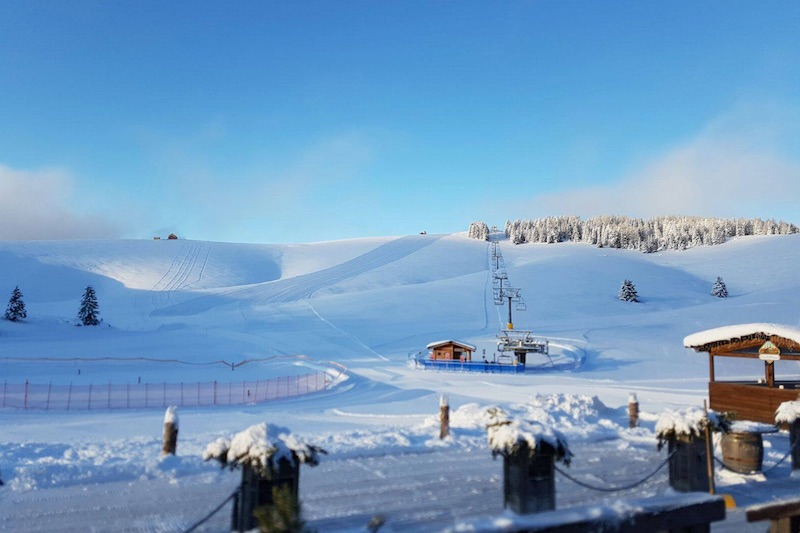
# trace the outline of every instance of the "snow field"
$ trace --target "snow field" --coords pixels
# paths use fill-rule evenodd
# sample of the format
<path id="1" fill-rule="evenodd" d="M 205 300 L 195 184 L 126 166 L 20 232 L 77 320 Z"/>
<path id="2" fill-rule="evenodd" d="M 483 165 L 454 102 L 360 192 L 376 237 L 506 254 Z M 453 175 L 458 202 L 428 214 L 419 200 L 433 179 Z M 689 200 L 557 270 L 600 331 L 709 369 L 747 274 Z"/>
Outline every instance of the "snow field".
<path id="1" fill-rule="evenodd" d="M 266 379 L 334 367 L 346 372 L 330 391 L 255 405 L 178 409 L 181 421 L 177 457 L 159 457 L 164 408 L 56 413 L 0 408 L 0 530 L 5 531 L 97 531 L 182 531 L 222 501 L 236 484 L 236 475 L 201 460 L 207 444 L 263 422 L 282 426 L 330 452 L 317 467 L 301 469 L 301 494 L 309 527 L 322 531 L 360 531 L 377 511 L 388 516 L 383 531 L 442 530 L 461 520 L 501 513 L 501 462 L 492 460 L 484 424 L 485 408 L 499 406 L 513 417 L 550 424 L 565 435 L 575 456 L 567 472 L 591 485 L 622 486 L 644 478 L 664 460 L 665 452 L 656 451 L 655 423 L 664 410 L 701 406 L 707 395 L 707 358 L 683 347 L 683 339 L 692 333 L 730 324 L 764 322 L 798 327 L 800 235 L 742 238 L 720 246 L 650 254 L 572 244 L 514 246 L 500 242 L 511 283 L 521 288 L 529 310 L 514 315 L 515 327 L 550 339 L 554 362 L 536 358 L 537 369 L 522 376 L 421 372 L 408 365 L 409 357 L 440 337 L 457 339 L 492 354 L 506 311 L 493 306 L 486 244 L 458 234 L 284 246 L 162 241 L 0 243 L 0 279 L 22 290 L 29 314 L 23 323 L 0 322 L 0 372 L 9 383 L 134 383 L 139 377 L 151 383 Z M 786 461 L 764 476 L 746 476 L 719 471 L 718 488 L 734 495 L 740 507 L 797 493 Z M 608 496 L 557 478 L 557 508 L 622 497 L 659 495 L 667 491 L 666 473 L 659 473 L 638 488 Z M 97 289 L 102 326 L 74 327 L 79 297 L 89 283 Z M 765 435 L 765 468 L 777 463 L 789 449 L 786 433 Z M 441 394 L 449 395 L 452 437 L 439 442 L 437 416 Z M 716 369 L 720 377 L 761 375 L 763 370 L 734 361 Z M 747 525 L 739 508 L 714 531 L 763 530 L 763 525 Z M 619 302 L 616 292 L 624 278 L 633 280 L 642 303 Z M 641 428 L 628 430 L 626 408 L 630 393 L 638 394 Z M 200 530 L 227 531 L 230 512 L 224 509 Z M 722 300 L 708 294 L 717 275 L 725 280 L 731 297 Z M 797 364 L 785 364 L 779 372 L 800 375 Z M 219 362 L 254 361 L 233 369 Z"/>

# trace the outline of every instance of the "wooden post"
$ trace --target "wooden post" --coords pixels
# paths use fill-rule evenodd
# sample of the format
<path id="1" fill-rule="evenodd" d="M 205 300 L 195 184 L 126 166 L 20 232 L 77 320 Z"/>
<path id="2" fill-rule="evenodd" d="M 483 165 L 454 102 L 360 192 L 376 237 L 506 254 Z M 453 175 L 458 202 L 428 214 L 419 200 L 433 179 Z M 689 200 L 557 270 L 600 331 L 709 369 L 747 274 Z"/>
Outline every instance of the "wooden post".
<path id="1" fill-rule="evenodd" d="M 792 471 L 800 470 L 800 419 L 797 419 L 790 425 L 789 430 L 790 444 L 792 464 Z"/>
<path id="2" fill-rule="evenodd" d="M 169 406 L 166 411 L 164 421 L 163 444 L 162 451 L 162 455 L 176 455 L 177 440 L 179 427 L 179 421 L 176 406 Z"/>
<path id="3" fill-rule="evenodd" d="M 765 361 L 765 378 L 768 388 L 774 388 L 775 373 L 774 370 L 774 363 L 771 361 Z"/>
<path id="4" fill-rule="evenodd" d="M 445 395 L 441 395 L 440 400 L 440 439 L 445 439 L 449 434 L 449 418 L 450 410 L 448 397 Z"/>
<path id="5" fill-rule="evenodd" d="M 287 485 L 294 498 L 299 498 L 299 475 L 300 465 L 298 461 L 293 462 L 286 459 L 279 459 L 277 467 L 270 465 L 267 473 L 261 473 L 248 464 L 242 464 L 242 479 L 234 511 L 232 527 L 232 531 L 245 532 L 258 528 L 258 523 L 253 512 L 259 507 L 270 506 L 274 505 L 273 490 Z"/>
<path id="6" fill-rule="evenodd" d="M 639 404 L 638 399 L 636 393 L 630 393 L 629 398 L 628 408 L 629 420 L 629 428 L 634 428 L 638 427 L 639 421 Z"/>
<path id="7" fill-rule="evenodd" d="M 526 442 L 522 442 L 513 454 L 504 455 L 504 507 L 518 514 L 532 514 L 547 511 L 555 510 L 555 484 L 554 467 L 555 457 L 553 448 L 544 443 L 540 444 L 533 454 Z"/>
<path id="8" fill-rule="evenodd" d="M 714 382 L 715 380 L 714 356 L 709 350 L 709 364 L 710 382 Z"/>
<path id="9" fill-rule="evenodd" d="M 670 456 L 668 468 L 669 472 L 669 483 L 671 488 L 679 492 L 710 492 L 706 444 L 704 438 L 690 435 L 679 435 L 668 440 L 668 452 Z"/>
<path id="10" fill-rule="evenodd" d="M 709 424 L 706 424 L 705 429 L 706 458 L 709 489 L 709 493 L 713 495 L 715 494 L 715 484 L 713 460 L 713 446 Z M 707 420 L 708 418 L 708 409 L 706 400 L 704 400 L 704 413 Z"/>

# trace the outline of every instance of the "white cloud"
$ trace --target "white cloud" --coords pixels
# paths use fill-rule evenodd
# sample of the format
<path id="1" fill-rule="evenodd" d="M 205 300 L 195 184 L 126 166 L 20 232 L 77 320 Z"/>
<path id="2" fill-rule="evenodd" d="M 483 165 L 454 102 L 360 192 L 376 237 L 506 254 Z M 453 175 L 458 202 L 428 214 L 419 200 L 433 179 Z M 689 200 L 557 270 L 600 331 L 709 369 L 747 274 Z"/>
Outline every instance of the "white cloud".
<path id="1" fill-rule="evenodd" d="M 69 175 L 64 171 L 53 169 L 36 170 L 32 171 L 16 170 L 0 164 L 0 240 L 50 240 L 73 239 L 110 238 L 119 237 L 119 227 L 102 216 L 79 213 L 69 207 L 69 202 L 72 197 L 73 183 Z"/>
<path id="2" fill-rule="evenodd" d="M 773 127 L 773 120 L 746 124 L 739 113 L 717 119 L 698 136 L 640 167 L 624 178 L 612 184 L 579 190 L 572 190 L 537 196 L 534 201 L 538 213 L 545 209 L 548 214 L 576 214 L 587 217 L 602 214 L 617 214 L 641 217 L 664 215 L 691 215 L 728 217 L 793 218 L 787 221 L 798 223 L 800 214 L 800 163 L 780 150 L 782 134 L 791 133 L 791 129 Z"/>

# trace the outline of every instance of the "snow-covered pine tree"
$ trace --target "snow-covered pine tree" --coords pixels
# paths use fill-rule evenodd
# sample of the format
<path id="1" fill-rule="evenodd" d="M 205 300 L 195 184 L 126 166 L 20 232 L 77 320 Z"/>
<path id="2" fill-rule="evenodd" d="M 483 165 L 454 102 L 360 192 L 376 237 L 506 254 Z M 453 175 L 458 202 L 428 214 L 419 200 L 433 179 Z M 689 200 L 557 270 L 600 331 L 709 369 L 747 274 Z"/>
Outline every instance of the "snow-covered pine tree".
<path id="1" fill-rule="evenodd" d="M 489 239 L 489 233 L 490 233 L 488 225 L 484 222 L 480 221 L 470 223 L 468 231 L 468 237 L 488 241 Z"/>
<path id="2" fill-rule="evenodd" d="M 712 287 L 711 294 L 712 295 L 720 298 L 724 298 L 728 297 L 728 292 L 725 284 L 721 277 L 718 276 L 715 282 Z"/>
<path id="3" fill-rule="evenodd" d="M 95 291 L 91 285 L 87 286 L 83 295 L 78 313 L 78 319 L 82 325 L 90 325 L 94 326 L 98 325 L 101 321 L 98 310 L 98 303 Z"/>
<path id="4" fill-rule="evenodd" d="M 4 315 L 5 319 L 16 322 L 27 317 L 26 309 L 22 294 L 18 286 L 12 291 L 12 293 L 7 308 Z"/>
<path id="5" fill-rule="evenodd" d="M 634 285 L 631 280 L 625 279 L 620 289 L 619 294 L 619 299 L 628 302 L 638 302 L 638 295 Z"/>

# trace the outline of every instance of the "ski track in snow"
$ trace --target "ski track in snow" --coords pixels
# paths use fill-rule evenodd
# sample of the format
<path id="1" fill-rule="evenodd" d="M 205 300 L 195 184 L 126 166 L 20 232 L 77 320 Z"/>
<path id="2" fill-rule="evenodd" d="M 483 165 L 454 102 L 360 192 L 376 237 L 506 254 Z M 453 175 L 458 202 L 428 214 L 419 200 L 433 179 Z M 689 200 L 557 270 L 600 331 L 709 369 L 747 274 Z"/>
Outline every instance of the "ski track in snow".
<path id="1" fill-rule="evenodd" d="M 156 316 L 182 316 L 199 314 L 238 299 L 246 299 L 254 305 L 259 305 L 291 302 L 310 298 L 313 294 L 321 289 L 349 279 L 399 260 L 439 240 L 443 235 L 412 235 L 395 239 L 353 259 L 323 270 L 286 279 L 278 280 L 203 296 L 156 310 L 152 314 Z"/>
<path id="2" fill-rule="evenodd" d="M 150 290 L 152 295 L 151 306 L 155 309 L 164 307 L 173 303 L 171 292 L 179 291 L 197 283 L 201 280 L 206 267 L 211 250 L 212 244 L 207 242 L 199 241 L 183 241 L 170 266 L 161 278 L 153 286 Z M 198 268 L 198 258 L 204 255 L 204 259 Z M 194 274 L 194 279 L 187 283 L 187 279 Z"/>

